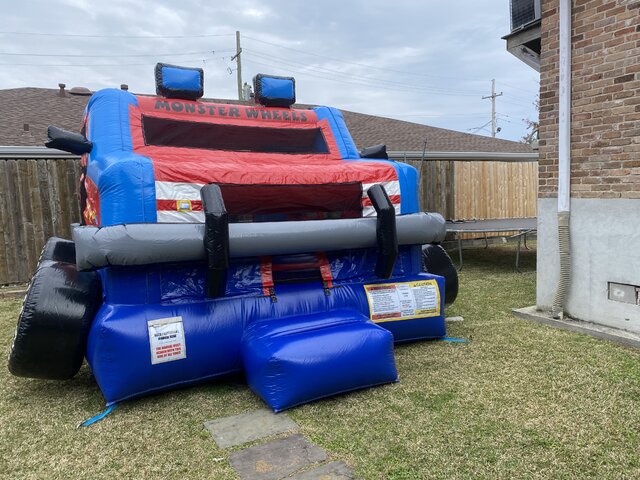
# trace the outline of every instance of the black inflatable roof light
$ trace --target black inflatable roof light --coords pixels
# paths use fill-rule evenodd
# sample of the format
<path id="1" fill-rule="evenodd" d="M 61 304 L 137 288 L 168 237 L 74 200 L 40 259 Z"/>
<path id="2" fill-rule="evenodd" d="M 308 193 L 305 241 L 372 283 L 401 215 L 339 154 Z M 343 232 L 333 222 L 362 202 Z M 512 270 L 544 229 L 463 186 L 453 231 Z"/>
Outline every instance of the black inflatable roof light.
<path id="1" fill-rule="evenodd" d="M 284 77 L 262 74 L 258 74 L 253 78 L 254 90 L 254 97 L 256 102 L 262 105 L 270 107 L 289 107 L 296 102 L 295 89 L 295 79 L 292 77 Z"/>
<path id="2" fill-rule="evenodd" d="M 157 63 L 155 69 L 156 93 L 168 98 L 176 98 L 188 100 L 197 100 L 203 96 L 204 72 L 202 68 L 183 67 L 161 63 Z"/>

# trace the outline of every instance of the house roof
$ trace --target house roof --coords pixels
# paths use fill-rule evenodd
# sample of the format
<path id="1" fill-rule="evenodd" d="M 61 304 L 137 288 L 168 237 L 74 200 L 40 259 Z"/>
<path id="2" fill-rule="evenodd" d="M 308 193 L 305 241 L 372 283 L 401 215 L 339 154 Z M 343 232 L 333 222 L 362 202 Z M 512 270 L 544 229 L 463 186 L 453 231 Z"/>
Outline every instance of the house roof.
<path id="1" fill-rule="evenodd" d="M 342 110 L 344 118 L 354 140 L 359 149 L 381 143 L 386 143 L 388 151 L 422 151 L 425 139 L 427 140 L 427 152 L 485 152 L 508 153 L 532 153 L 532 149 L 526 144 L 439 128 L 393 119 Z M 59 96 L 59 89 L 29 88 L 21 88 L 0 90 L 0 145 L 23 146 L 42 146 L 46 138 L 47 125 L 53 124 L 67 130 L 78 131 L 85 107 L 90 97 L 81 95 L 73 95 L 67 90 L 64 96 Z M 214 99 L 207 99 L 211 101 L 229 103 L 234 101 Z M 28 123 L 28 132 L 24 129 Z"/>
<path id="2" fill-rule="evenodd" d="M 517 142 L 466 133 L 383 117 L 347 111 L 343 111 L 343 115 L 352 136 L 359 149 L 381 143 L 387 144 L 387 151 L 423 151 L 425 139 L 427 143 L 426 150 L 441 152 L 490 152 L 513 153 L 531 153 L 532 149 L 529 145 Z"/>

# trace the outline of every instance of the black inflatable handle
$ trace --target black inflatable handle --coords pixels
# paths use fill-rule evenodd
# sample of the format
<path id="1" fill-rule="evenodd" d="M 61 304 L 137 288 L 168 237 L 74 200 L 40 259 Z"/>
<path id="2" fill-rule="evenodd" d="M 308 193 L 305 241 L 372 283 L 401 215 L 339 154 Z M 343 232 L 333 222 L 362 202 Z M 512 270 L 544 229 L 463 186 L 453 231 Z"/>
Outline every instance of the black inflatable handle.
<path id="1" fill-rule="evenodd" d="M 225 292 L 227 271 L 229 266 L 229 238 L 228 217 L 219 185 L 214 184 L 207 184 L 200 191 L 205 217 L 205 226 L 204 245 L 208 263 L 207 286 L 207 296 L 213 298 L 223 296 Z"/>
<path id="2" fill-rule="evenodd" d="M 392 274 L 396 259 L 398 255 L 398 245 L 396 225 L 395 209 L 386 192 L 382 185 L 377 184 L 368 189 L 367 193 L 377 214 L 377 220 L 376 231 L 378 251 L 377 259 L 375 269 L 375 274 L 381 278 L 389 278 Z"/>
<path id="3" fill-rule="evenodd" d="M 386 144 L 380 144 L 365 148 L 360 152 L 360 157 L 362 158 L 389 159 L 386 148 Z"/>
<path id="4" fill-rule="evenodd" d="M 67 131 L 55 126 L 51 125 L 47 129 L 48 138 L 44 145 L 48 148 L 53 148 L 68 152 L 75 155 L 80 155 L 91 152 L 93 145 L 91 141 L 90 141 L 81 134 Z"/>

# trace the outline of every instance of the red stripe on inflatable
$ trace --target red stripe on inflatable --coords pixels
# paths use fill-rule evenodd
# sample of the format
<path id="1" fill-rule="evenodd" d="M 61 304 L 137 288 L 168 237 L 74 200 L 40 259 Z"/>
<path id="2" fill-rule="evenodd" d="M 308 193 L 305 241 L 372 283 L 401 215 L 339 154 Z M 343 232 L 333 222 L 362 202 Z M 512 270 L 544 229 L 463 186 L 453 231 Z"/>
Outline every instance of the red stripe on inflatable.
<path id="1" fill-rule="evenodd" d="M 392 204 L 397 204 L 401 203 L 401 196 L 399 195 L 389 195 L 389 198 Z M 372 204 L 371 200 L 367 197 L 363 197 L 362 204 L 363 202 L 363 206 L 372 206 Z"/>
<path id="2" fill-rule="evenodd" d="M 158 211 L 178 211 L 178 204 L 179 200 L 166 200 L 156 199 L 156 207 Z M 191 205 L 191 211 L 203 211 L 202 203 L 199 199 L 190 201 Z"/>

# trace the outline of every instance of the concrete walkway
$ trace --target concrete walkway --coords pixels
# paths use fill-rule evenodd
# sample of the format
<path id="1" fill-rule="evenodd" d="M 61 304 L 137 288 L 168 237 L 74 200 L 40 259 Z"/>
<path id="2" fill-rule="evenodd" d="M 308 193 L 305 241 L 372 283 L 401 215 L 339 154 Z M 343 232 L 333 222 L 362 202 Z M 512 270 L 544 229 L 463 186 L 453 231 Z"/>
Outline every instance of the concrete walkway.
<path id="1" fill-rule="evenodd" d="M 355 478 L 352 469 L 342 461 L 329 461 L 329 455 L 321 448 L 311 443 L 302 435 L 298 433 L 299 427 L 285 413 L 275 414 L 269 410 L 261 409 L 239 415 L 207 421 L 204 425 L 218 446 L 223 449 L 231 448 L 261 440 L 265 441 L 230 453 L 229 458 L 230 464 L 242 480 L 279 480 L 284 479 L 307 480 L 350 480 Z M 266 440 L 277 435 L 276 439 Z"/>
<path id="2" fill-rule="evenodd" d="M 512 310 L 512 313 L 518 318 L 545 324 L 551 326 L 570 331 L 584 334 L 623 345 L 629 347 L 640 348 L 640 335 L 622 330 L 566 317 L 563 319 L 557 319 L 553 318 L 550 312 L 537 310 L 536 306 L 531 306 Z"/>

